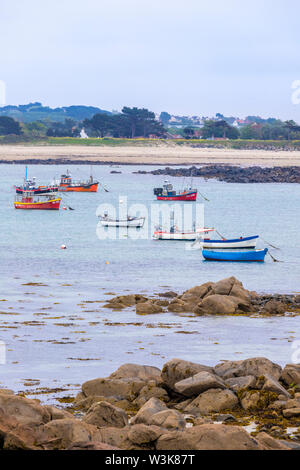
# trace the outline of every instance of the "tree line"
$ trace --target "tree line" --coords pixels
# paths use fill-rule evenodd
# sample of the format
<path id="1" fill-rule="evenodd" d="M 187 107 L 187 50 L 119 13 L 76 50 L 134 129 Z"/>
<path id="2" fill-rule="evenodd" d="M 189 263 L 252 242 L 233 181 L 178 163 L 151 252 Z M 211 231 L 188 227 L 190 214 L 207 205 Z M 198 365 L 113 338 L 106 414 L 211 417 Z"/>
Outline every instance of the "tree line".
<path id="1" fill-rule="evenodd" d="M 154 113 L 145 108 L 129 107 L 124 106 L 121 113 L 98 113 L 79 122 L 75 120 L 68 118 L 63 122 L 39 121 L 21 123 L 9 116 L 0 116 L 0 135 L 13 135 L 31 138 L 50 137 L 79 137 L 81 129 L 84 128 L 89 137 L 101 137 L 132 138 L 141 137 L 145 138 L 153 136 L 160 138 L 169 137 L 170 128 L 160 120 L 156 120 Z M 222 138 L 226 139 L 285 140 L 300 140 L 300 126 L 292 120 L 286 121 L 271 119 L 264 121 L 252 122 L 240 128 L 231 125 L 224 119 L 219 118 L 218 120 L 207 119 L 202 128 L 189 126 L 182 129 L 172 129 L 186 139 L 193 139 L 197 138 L 208 139 Z"/>

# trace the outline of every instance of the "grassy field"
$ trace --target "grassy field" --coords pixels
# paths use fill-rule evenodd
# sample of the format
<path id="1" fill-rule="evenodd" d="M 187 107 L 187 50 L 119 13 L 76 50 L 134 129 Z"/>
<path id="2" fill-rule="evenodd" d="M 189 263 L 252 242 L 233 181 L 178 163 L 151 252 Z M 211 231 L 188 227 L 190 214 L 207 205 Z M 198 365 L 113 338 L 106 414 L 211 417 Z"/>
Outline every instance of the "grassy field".
<path id="1" fill-rule="evenodd" d="M 69 137 L 24 138 L 24 136 L 0 136 L 0 144 L 9 145 L 14 145 L 19 144 L 23 145 L 52 146 L 68 146 L 72 145 L 86 147 L 94 146 L 101 147 L 122 147 L 126 146 L 143 147 L 150 147 L 167 146 L 174 147 L 187 146 L 197 148 L 206 148 L 248 150 L 300 150 L 300 140 L 293 141 L 279 140 L 281 141 L 269 140 L 240 140 L 242 139 L 221 141 L 217 140 L 181 139 L 160 139 L 138 138 L 134 139 L 118 138 L 93 138 L 85 139 Z"/>

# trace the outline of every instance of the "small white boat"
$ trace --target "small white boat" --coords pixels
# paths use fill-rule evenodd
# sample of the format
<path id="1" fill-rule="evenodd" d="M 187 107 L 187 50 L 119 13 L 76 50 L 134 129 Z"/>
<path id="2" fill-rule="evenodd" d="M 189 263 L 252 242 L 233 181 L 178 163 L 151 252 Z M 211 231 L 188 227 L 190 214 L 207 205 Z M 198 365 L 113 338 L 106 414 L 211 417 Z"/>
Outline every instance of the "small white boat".
<path id="1" fill-rule="evenodd" d="M 145 219 L 145 217 L 133 217 L 128 215 L 126 219 L 113 219 L 108 216 L 109 215 L 105 213 L 104 215 L 100 215 L 99 217 L 101 225 L 105 227 L 132 227 L 139 228 L 143 227 Z"/>
<path id="2" fill-rule="evenodd" d="M 194 231 L 186 231 L 184 232 L 180 231 L 175 227 L 171 227 L 170 231 L 168 232 L 158 228 L 153 234 L 153 238 L 159 240 L 177 240 L 190 241 L 194 241 L 203 234 L 206 234 L 215 230 L 214 228 L 201 228 L 197 229 Z"/>
<path id="3" fill-rule="evenodd" d="M 241 237 L 233 239 L 219 238 L 221 239 L 213 239 L 209 238 L 208 234 L 217 230 L 213 228 L 199 228 L 193 231 L 180 231 L 176 226 L 172 226 L 169 232 L 165 231 L 159 228 L 154 232 L 153 238 L 159 240 L 174 240 L 193 241 L 194 245 L 198 244 L 199 248 L 218 249 L 234 249 L 245 248 L 252 249 L 256 248 L 256 244 L 259 237 L 258 235 L 247 237 Z"/>

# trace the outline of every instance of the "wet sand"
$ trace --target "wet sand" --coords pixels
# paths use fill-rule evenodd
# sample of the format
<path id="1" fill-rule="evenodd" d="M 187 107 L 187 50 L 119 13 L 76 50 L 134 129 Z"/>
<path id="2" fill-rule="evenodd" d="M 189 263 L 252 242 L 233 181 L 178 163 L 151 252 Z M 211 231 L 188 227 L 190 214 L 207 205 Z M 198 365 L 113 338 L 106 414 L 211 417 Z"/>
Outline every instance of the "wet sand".
<path id="1" fill-rule="evenodd" d="M 179 146 L 171 143 L 167 145 L 161 144 L 156 144 L 156 146 L 125 146 L 111 147 L 107 146 L 68 146 L 63 145 L 59 146 L 42 145 L 36 146 L 28 145 L 0 145 L 0 161 L 9 163 L 14 162 L 21 163 L 30 160 L 30 163 L 34 163 L 33 160 L 37 163 L 55 163 L 64 163 L 64 159 L 71 163 L 83 163 L 82 160 L 86 160 L 86 163 L 144 164 L 172 165 L 211 164 L 221 163 L 235 165 L 251 166 L 255 165 L 268 167 L 277 166 L 300 166 L 300 151 L 245 150 L 201 148 L 194 148 L 187 146 Z"/>

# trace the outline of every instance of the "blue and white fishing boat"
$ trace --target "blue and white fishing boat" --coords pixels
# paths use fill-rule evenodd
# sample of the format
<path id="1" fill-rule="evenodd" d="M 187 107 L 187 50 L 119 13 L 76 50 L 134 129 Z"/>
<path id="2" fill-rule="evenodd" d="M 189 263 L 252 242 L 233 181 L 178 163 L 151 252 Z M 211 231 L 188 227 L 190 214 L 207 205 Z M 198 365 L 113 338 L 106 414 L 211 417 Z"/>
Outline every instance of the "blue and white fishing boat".
<path id="1" fill-rule="evenodd" d="M 205 237 L 204 239 L 199 239 L 199 243 L 203 248 L 216 249 L 239 249 L 243 248 L 252 249 L 256 248 L 256 244 L 259 237 L 258 235 L 254 235 L 256 236 L 241 237 L 233 239 L 228 239 L 224 238 L 218 239 L 210 239 Z"/>
<path id="2" fill-rule="evenodd" d="M 202 249 L 202 254 L 205 260 L 212 261 L 227 261 L 250 262 L 263 262 L 268 250 L 267 248 L 264 249 L 247 251 L 249 250 L 241 251 L 235 251 L 231 252 L 227 251 L 218 251 Z"/>

